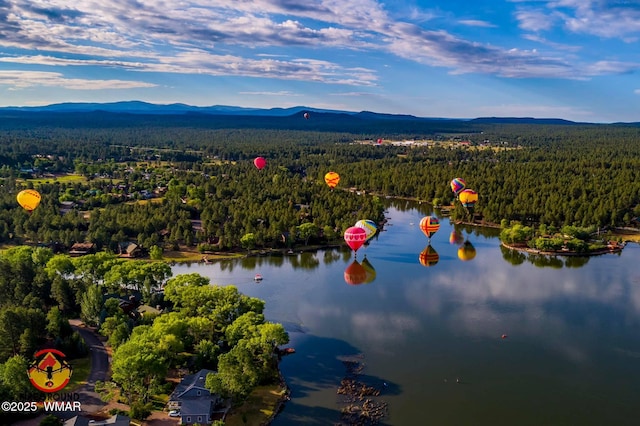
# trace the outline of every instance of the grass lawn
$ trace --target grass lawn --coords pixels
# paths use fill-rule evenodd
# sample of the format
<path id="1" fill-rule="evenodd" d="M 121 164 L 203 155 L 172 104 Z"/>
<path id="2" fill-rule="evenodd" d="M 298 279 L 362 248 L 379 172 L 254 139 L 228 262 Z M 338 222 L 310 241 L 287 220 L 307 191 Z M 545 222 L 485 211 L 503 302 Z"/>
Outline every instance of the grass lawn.
<path id="1" fill-rule="evenodd" d="M 240 406 L 232 408 L 225 420 L 225 426 L 259 426 L 268 423 L 274 415 L 279 403 L 284 396 L 285 390 L 281 388 L 277 383 L 273 385 L 263 386 L 257 387 L 249 396 L 245 403 Z"/>
<path id="2" fill-rule="evenodd" d="M 181 247 L 180 251 L 164 251 L 162 259 L 164 261 L 181 263 L 186 262 L 200 262 L 204 256 L 211 261 L 216 260 L 224 259 L 239 258 L 243 256 L 243 254 L 236 253 L 214 254 L 205 254 L 201 253 L 196 250 L 187 250 Z"/>
<path id="3" fill-rule="evenodd" d="M 87 178 L 81 175 L 69 174 L 67 175 L 61 175 L 53 177 L 47 177 L 31 179 L 21 180 L 23 179 L 18 179 L 15 181 L 31 182 L 35 185 L 46 183 L 59 182 L 63 183 L 64 182 L 70 183 L 79 182 L 86 182 Z"/>
<path id="4" fill-rule="evenodd" d="M 87 383 L 88 376 L 89 376 L 91 367 L 90 356 L 88 355 L 85 357 L 72 360 L 69 362 L 72 366 L 73 370 L 69 384 L 65 387 L 64 391 L 69 392 L 73 391 L 82 385 Z"/>

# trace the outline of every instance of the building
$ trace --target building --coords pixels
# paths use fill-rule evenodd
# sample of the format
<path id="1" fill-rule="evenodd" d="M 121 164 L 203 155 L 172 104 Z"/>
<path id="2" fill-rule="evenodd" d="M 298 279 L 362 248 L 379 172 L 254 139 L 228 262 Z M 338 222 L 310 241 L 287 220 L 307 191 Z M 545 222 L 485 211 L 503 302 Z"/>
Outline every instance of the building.
<path id="1" fill-rule="evenodd" d="M 186 376 L 180 382 L 170 396 L 167 408 L 170 410 L 179 410 L 182 425 L 197 424 L 210 424 L 215 418 L 219 418 L 217 408 L 224 402 L 219 395 L 213 394 L 205 387 L 207 374 L 215 374 L 213 370 L 203 369 L 194 374 Z"/>
<path id="2" fill-rule="evenodd" d="M 96 253 L 96 246 L 94 243 L 86 242 L 84 243 L 74 243 L 71 248 L 69 252 L 69 256 L 79 256 Z"/>
<path id="3" fill-rule="evenodd" d="M 63 426 L 130 426 L 130 418 L 124 415 L 116 414 L 107 419 L 101 420 L 93 420 L 83 416 L 75 416 L 67 420 L 63 424 Z"/>

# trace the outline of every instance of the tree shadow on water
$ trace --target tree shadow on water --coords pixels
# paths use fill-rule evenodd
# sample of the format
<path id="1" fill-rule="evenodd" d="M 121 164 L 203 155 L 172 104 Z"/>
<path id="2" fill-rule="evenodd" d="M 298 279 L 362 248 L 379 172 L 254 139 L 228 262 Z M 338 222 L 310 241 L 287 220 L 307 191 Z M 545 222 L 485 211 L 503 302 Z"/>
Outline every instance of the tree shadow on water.
<path id="1" fill-rule="evenodd" d="M 314 425 L 348 425 L 341 418 L 341 409 L 346 405 L 343 397 L 337 393 L 343 379 L 355 376 L 348 370 L 346 361 L 356 361 L 366 365 L 366 357 L 356 348 L 343 340 L 320 337 L 307 334 L 297 336 L 295 343 L 296 353 L 281 360 L 280 368 L 290 389 L 290 398 L 272 424 L 276 426 L 305 424 Z M 380 396 L 374 398 L 383 400 L 385 395 L 396 395 L 401 392 L 400 387 L 379 377 L 359 373 L 355 374 L 357 381 L 380 390 Z M 383 418 L 375 424 L 385 426 Z"/>

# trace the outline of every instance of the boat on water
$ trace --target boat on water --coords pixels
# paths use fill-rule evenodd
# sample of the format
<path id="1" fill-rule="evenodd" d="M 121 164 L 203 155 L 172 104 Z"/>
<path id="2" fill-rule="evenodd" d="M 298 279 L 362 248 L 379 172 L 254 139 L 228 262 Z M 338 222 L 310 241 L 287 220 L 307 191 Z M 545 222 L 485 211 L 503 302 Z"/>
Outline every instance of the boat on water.
<path id="1" fill-rule="evenodd" d="M 263 278 L 261 274 L 256 274 L 254 277 L 254 281 L 258 282 L 262 281 Z"/>

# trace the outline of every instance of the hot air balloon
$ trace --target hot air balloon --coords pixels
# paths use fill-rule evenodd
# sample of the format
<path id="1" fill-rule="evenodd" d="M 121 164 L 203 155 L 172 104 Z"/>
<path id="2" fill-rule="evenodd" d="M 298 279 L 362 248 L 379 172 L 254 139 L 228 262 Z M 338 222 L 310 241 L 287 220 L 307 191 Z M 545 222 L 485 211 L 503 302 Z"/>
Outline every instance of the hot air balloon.
<path id="1" fill-rule="evenodd" d="M 366 233 L 364 229 L 360 228 L 353 226 L 355 227 L 350 227 L 345 231 L 344 236 L 345 241 L 350 248 L 355 252 L 365 243 L 366 239 Z"/>
<path id="2" fill-rule="evenodd" d="M 420 254 L 419 258 L 420 264 L 426 267 L 431 267 L 438 263 L 439 259 L 439 255 L 435 249 L 429 244 Z"/>
<path id="3" fill-rule="evenodd" d="M 478 200 L 478 196 L 477 192 L 471 189 L 463 189 L 459 194 L 459 199 L 462 205 L 466 208 L 473 208 L 473 207 Z"/>
<path id="4" fill-rule="evenodd" d="M 32 189 L 29 189 L 21 191 L 17 194 L 17 200 L 21 207 L 30 212 L 37 208 L 41 200 L 41 195 L 36 191 Z"/>
<path id="5" fill-rule="evenodd" d="M 344 278 L 346 283 L 352 285 L 357 285 L 361 284 L 365 282 L 367 278 L 367 273 L 364 267 L 355 259 L 344 271 Z"/>
<path id="6" fill-rule="evenodd" d="M 330 171 L 325 176 L 325 181 L 328 186 L 332 189 L 336 187 L 340 181 L 340 177 L 338 173 Z"/>
<path id="7" fill-rule="evenodd" d="M 382 138 L 378 138 L 377 140 L 377 144 L 380 145 L 383 143 L 383 139 Z"/>
<path id="8" fill-rule="evenodd" d="M 458 196 L 460 192 L 466 188 L 466 183 L 463 179 L 459 178 L 454 178 L 450 183 L 451 189 L 453 193 L 457 196 Z"/>
<path id="9" fill-rule="evenodd" d="M 422 231 L 429 239 L 438 231 L 440 226 L 439 221 L 436 217 L 432 216 L 427 216 L 422 218 L 419 226 Z"/>
<path id="10" fill-rule="evenodd" d="M 373 266 L 367 258 L 365 257 L 362 262 L 361 264 L 364 269 L 365 269 L 366 273 L 366 278 L 364 282 L 365 283 L 370 283 L 374 281 L 376 277 L 376 272 Z"/>
<path id="11" fill-rule="evenodd" d="M 463 261 L 469 261 L 475 258 L 476 256 L 476 250 L 474 246 L 468 241 L 465 241 L 463 245 L 459 248 L 457 254 L 458 254 L 458 258 Z"/>
<path id="12" fill-rule="evenodd" d="M 306 111 L 303 115 L 303 116 L 305 119 L 309 119 L 309 113 L 307 112 Z"/>
<path id="13" fill-rule="evenodd" d="M 376 224 L 371 220 L 360 220 L 353 226 L 364 229 L 367 235 L 366 240 L 367 241 L 368 241 L 375 236 L 378 230 Z"/>
<path id="14" fill-rule="evenodd" d="M 462 234 L 459 233 L 454 230 L 454 231 L 451 232 L 449 240 L 450 244 L 460 245 L 461 244 L 464 242 L 464 238 Z"/>
<path id="15" fill-rule="evenodd" d="M 262 157 L 258 157 L 254 159 L 254 163 L 255 167 L 259 169 L 259 170 L 263 169 L 266 165 L 266 160 Z"/>

